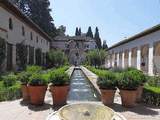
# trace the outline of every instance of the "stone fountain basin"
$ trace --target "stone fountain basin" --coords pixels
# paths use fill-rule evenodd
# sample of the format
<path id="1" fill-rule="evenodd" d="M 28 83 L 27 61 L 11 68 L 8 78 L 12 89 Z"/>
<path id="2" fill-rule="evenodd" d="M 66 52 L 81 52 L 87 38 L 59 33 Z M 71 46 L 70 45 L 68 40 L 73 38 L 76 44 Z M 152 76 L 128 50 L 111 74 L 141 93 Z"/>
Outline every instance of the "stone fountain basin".
<path id="1" fill-rule="evenodd" d="M 126 120 L 123 116 L 115 112 L 110 108 L 103 105 L 100 105 L 92 103 L 79 103 L 77 104 L 73 104 L 64 106 L 61 108 L 56 112 L 50 115 L 47 119 L 48 120 Z"/>

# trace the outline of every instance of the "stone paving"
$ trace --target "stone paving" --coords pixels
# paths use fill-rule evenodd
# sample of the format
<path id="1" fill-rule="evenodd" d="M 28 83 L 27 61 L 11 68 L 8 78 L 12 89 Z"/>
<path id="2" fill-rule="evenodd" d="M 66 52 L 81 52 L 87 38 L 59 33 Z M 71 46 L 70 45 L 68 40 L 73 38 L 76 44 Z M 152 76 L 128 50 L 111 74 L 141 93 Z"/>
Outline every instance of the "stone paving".
<path id="1" fill-rule="evenodd" d="M 37 106 L 31 105 L 28 103 L 23 102 L 21 99 L 13 101 L 0 102 L 0 120 L 45 120 L 47 116 L 53 112 L 58 110 L 61 107 L 54 107 L 52 104 L 52 98 L 50 93 L 48 91 L 46 94 L 45 100 L 45 104 L 42 106 Z M 148 105 L 142 104 L 137 104 L 137 106 L 133 108 L 125 108 L 121 106 L 121 99 L 118 93 L 118 91 L 115 97 L 114 104 L 114 105 L 110 107 L 117 112 L 121 114 L 129 120 L 160 120 L 160 107 L 156 107 Z M 92 77 L 90 76 L 91 78 L 95 78 L 97 76 L 93 76 L 95 74 L 88 72 L 85 71 L 85 73 L 92 74 Z M 102 104 L 99 102 L 97 102 L 97 104 Z"/>

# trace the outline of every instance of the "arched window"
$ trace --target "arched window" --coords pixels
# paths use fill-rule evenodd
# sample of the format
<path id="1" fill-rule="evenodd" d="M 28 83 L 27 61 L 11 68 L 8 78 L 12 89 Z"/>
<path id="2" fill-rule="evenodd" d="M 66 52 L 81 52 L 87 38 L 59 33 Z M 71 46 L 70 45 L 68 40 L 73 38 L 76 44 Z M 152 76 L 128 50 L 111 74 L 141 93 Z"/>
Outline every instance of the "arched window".
<path id="1" fill-rule="evenodd" d="M 13 28 L 13 23 L 11 18 L 9 18 L 9 29 L 12 30 Z"/>

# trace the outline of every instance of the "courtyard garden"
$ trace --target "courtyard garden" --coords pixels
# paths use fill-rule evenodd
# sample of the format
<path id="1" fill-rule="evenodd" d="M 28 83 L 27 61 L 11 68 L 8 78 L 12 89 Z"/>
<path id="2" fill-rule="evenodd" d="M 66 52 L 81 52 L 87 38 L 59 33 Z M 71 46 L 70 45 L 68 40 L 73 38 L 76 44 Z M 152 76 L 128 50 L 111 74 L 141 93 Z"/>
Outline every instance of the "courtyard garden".
<path id="1" fill-rule="evenodd" d="M 110 107 L 117 112 L 121 113 L 128 119 L 134 112 L 135 118 L 139 118 L 139 120 L 146 115 L 148 111 L 151 112 L 151 115 L 148 119 L 154 118 L 153 114 L 158 118 L 159 111 L 157 111 L 160 104 L 160 85 L 159 76 L 149 76 L 145 74 L 141 71 L 134 68 L 129 68 L 123 69 L 117 68 L 107 69 L 103 67 L 104 61 L 106 56 L 104 51 L 99 51 L 96 50 L 88 52 L 87 58 L 86 65 L 77 67 L 69 65 L 65 56 L 63 52 L 59 51 L 53 51 L 48 54 L 49 64 L 47 67 L 35 65 L 27 65 L 23 70 L 14 72 L 6 72 L 1 74 L 0 81 L 0 97 L 1 105 L 4 106 L 8 103 L 17 106 L 20 111 L 25 105 L 29 110 L 24 111 L 29 112 L 36 114 L 38 110 L 39 116 L 44 115 L 42 120 L 50 113 L 58 109 L 66 104 L 73 103 L 73 100 L 82 101 L 86 100 L 89 102 L 94 102 L 98 104 L 102 103 L 103 104 Z M 91 74 L 93 73 L 97 76 L 95 84 L 99 87 L 94 89 L 94 85 L 90 79 L 89 74 Z M 94 90 L 100 91 L 101 102 L 98 96 Z M 144 110 L 143 116 L 137 109 L 141 109 Z M 45 111 L 42 115 L 41 111 Z M 8 113 L 4 112 L 5 116 Z M 151 105 L 148 107 L 145 105 Z M 2 102 L 3 101 L 9 101 L 7 102 Z M 20 119 L 24 117 L 19 117 Z M 84 67 L 86 71 L 83 69 Z M 27 114 L 24 115 L 28 116 Z M 70 70 L 70 72 L 67 71 Z"/>

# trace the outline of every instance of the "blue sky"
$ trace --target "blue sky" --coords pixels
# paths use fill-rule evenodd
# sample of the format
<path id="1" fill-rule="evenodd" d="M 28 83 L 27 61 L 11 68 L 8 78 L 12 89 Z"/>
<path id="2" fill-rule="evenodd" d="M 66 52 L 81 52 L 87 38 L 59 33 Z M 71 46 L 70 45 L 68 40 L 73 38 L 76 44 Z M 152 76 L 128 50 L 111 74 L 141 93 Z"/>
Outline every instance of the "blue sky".
<path id="1" fill-rule="evenodd" d="M 88 28 L 88 26 L 92 26 L 92 31 L 94 32 L 95 31 L 95 27 L 98 26 L 102 40 L 106 40 L 108 45 L 110 46 L 122 40 L 126 37 L 129 37 L 144 30 L 160 23 L 160 0 L 50 0 L 51 4 L 51 8 L 53 9 L 52 13 L 53 19 L 54 17 L 54 22 L 57 27 L 61 25 L 65 25 L 67 28 L 66 34 L 73 35 L 75 34 L 75 28 L 77 27 L 81 27 L 82 31 L 82 32 L 86 32 Z"/>

